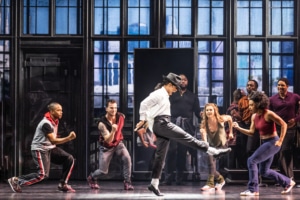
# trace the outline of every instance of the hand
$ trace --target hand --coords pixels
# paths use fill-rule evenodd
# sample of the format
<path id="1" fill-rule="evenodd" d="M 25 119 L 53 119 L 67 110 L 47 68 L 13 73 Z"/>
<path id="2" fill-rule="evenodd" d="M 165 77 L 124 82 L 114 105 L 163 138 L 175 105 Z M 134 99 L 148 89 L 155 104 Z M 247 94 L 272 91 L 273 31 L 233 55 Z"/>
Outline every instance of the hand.
<path id="1" fill-rule="evenodd" d="M 70 131 L 69 138 L 72 140 L 76 138 L 76 135 L 74 131 L 72 131 L 71 133 Z"/>
<path id="2" fill-rule="evenodd" d="M 142 128 L 141 128 L 136 131 L 138 135 L 138 136 L 140 139 L 144 147 L 148 148 L 149 147 L 149 143 L 144 140 L 144 134 L 146 133 L 146 129 Z"/>
<path id="3" fill-rule="evenodd" d="M 295 126 L 296 124 L 295 120 L 294 119 L 290 119 L 287 124 L 288 128 L 291 128 Z"/>
<path id="4" fill-rule="evenodd" d="M 275 143 L 275 146 L 279 146 L 279 148 L 282 144 L 282 141 L 281 140 L 277 140 Z"/>
<path id="5" fill-rule="evenodd" d="M 235 139 L 234 138 L 234 136 L 232 132 L 230 132 L 228 136 L 229 140 Z"/>
<path id="6" fill-rule="evenodd" d="M 233 122 L 232 126 L 234 127 L 232 128 L 239 128 L 239 124 L 237 122 Z"/>
<path id="7" fill-rule="evenodd" d="M 142 120 L 140 121 L 136 124 L 136 129 L 135 127 L 134 131 L 138 131 L 140 129 L 144 128 L 146 131 L 148 127 L 149 126 L 147 121 Z"/>
<path id="8" fill-rule="evenodd" d="M 112 131 L 115 132 L 117 130 L 118 126 L 117 124 L 113 124 L 112 127 Z"/>

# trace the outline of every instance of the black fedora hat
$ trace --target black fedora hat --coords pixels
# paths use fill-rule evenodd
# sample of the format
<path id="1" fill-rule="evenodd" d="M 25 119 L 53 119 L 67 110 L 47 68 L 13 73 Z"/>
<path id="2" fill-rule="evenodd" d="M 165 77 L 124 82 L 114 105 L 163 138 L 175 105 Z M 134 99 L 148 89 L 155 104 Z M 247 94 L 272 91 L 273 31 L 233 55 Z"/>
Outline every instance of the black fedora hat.
<path id="1" fill-rule="evenodd" d="M 180 85 L 181 83 L 181 77 L 179 75 L 172 73 L 170 73 L 166 76 L 163 75 L 163 79 L 168 81 L 170 82 L 178 88 L 176 89 L 180 91 L 181 89 Z"/>

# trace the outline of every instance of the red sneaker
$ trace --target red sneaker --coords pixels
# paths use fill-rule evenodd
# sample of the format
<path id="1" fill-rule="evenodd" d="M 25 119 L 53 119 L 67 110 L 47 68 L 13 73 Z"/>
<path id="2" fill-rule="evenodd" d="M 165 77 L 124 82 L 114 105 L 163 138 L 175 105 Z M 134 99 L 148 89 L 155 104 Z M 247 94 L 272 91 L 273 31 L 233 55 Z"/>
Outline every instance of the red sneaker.
<path id="1" fill-rule="evenodd" d="M 124 181 L 124 190 L 134 190 L 134 188 L 131 183 L 131 182 Z"/>
<path id="2" fill-rule="evenodd" d="M 95 182 L 91 176 L 88 176 L 87 179 L 87 181 L 91 189 L 100 189 L 100 187 L 97 183 L 96 180 Z"/>
<path id="3" fill-rule="evenodd" d="M 22 191 L 20 186 L 18 182 L 18 178 L 16 177 L 11 177 L 13 178 L 9 178 L 8 181 L 9 184 L 12 190 L 17 193 L 21 193 Z"/>
<path id="4" fill-rule="evenodd" d="M 70 185 L 66 184 L 66 183 L 62 185 L 61 182 L 58 186 L 58 190 L 65 192 L 76 192 Z"/>

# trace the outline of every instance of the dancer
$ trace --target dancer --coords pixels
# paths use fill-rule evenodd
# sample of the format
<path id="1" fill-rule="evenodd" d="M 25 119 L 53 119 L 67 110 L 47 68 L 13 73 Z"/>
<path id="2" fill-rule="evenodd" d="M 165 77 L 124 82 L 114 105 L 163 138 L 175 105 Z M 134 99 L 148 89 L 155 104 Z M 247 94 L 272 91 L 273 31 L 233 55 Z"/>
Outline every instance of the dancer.
<path id="1" fill-rule="evenodd" d="M 147 121 L 152 122 L 154 118 L 153 131 L 157 136 L 156 146 L 157 146 L 153 163 L 152 176 L 151 184 L 148 187 L 148 189 L 158 196 L 163 196 L 158 188 L 159 184 L 159 180 L 165 160 L 170 140 L 172 139 L 185 145 L 205 152 L 211 155 L 220 156 L 230 152 L 231 148 L 223 149 L 216 149 L 212 147 L 209 147 L 208 143 L 203 141 L 198 140 L 170 121 L 171 114 L 169 97 L 175 92 L 180 89 L 181 80 L 180 76 L 170 72 L 167 76 L 163 76 L 163 81 L 159 85 L 158 89 L 154 91 L 140 103 L 140 108 L 139 112 L 140 116 L 140 120 L 136 126 L 136 130 L 142 129 L 146 129 L 145 125 Z M 148 123 L 150 128 L 152 129 L 151 123 Z"/>
<path id="2" fill-rule="evenodd" d="M 99 152 L 99 168 L 93 172 L 87 177 L 87 181 L 91 189 L 101 189 L 97 182 L 97 178 L 104 174 L 107 174 L 111 160 L 114 154 L 120 159 L 122 160 L 123 166 L 124 190 L 133 190 L 134 188 L 131 183 L 131 178 L 132 166 L 131 157 L 123 141 L 123 136 L 122 131 L 124 124 L 125 115 L 117 111 L 117 103 L 114 99 L 109 99 L 106 104 L 106 114 L 99 119 L 98 127 L 100 134 L 99 141 L 100 145 Z"/>
<path id="3" fill-rule="evenodd" d="M 232 117 L 229 115 L 220 115 L 218 109 L 216 105 L 212 103 L 207 103 L 204 108 L 204 116 L 201 123 L 200 128 L 200 132 L 202 137 L 204 141 L 208 142 L 210 146 L 221 148 L 227 148 L 227 140 L 224 123 L 227 122 L 229 126 L 229 139 L 233 139 L 232 124 Z M 223 176 L 216 170 L 216 160 L 212 155 L 208 155 L 207 159 L 209 168 L 209 172 L 207 181 L 205 186 L 200 189 L 203 191 L 212 189 L 221 190 L 225 184 L 225 180 Z M 214 183 L 215 179 L 217 181 L 216 186 Z"/>
<path id="4" fill-rule="evenodd" d="M 76 138 L 76 135 L 74 131 L 71 131 L 67 137 L 61 138 L 57 138 L 57 134 L 59 119 L 61 119 L 63 114 L 62 107 L 59 103 L 53 102 L 48 105 L 49 112 L 45 113 L 44 117 L 37 126 L 31 145 L 31 151 L 34 162 L 36 166 L 37 172 L 19 176 L 20 177 L 13 177 L 8 179 L 8 183 L 10 184 L 12 190 L 18 193 L 22 192 L 21 185 L 28 186 L 39 182 L 44 179 L 49 177 L 50 167 L 51 162 L 52 163 L 64 166 L 63 167 L 63 172 L 58 186 L 58 190 L 66 192 L 76 192 L 71 186 L 67 184 L 73 168 L 74 164 L 74 157 L 55 145 L 66 143 Z"/>
<path id="5" fill-rule="evenodd" d="M 171 110 L 171 122 L 172 122 L 180 127 L 194 137 L 196 128 L 194 125 L 194 120 L 193 115 L 196 115 L 197 122 L 200 118 L 200 113 L 201 111 L 198 96 L 191 91 L 187 89 L 188 85 L 188 79 L 184 74 L 180 74 L 181 79 L 180 88 L 181 90 L 177 92 L 170 96 Z M 171 185 L 174 178 L 174 171 L 176 171 L 176 185 L 184 185 L 184 172 L 186 169 L 186 156 L 189 151 L 192 160 L 192 164 L 197 165 L 197 150 L 188 147 L 179 143 L 174 140 L 171 140 L 169 146 L 164 169 L 165 175 L 165 181 L 161 184 Z M 196 166 L 196 170 L 194 172 L 194 177 L 199 177 L 198 171 Z"/>
<path id="6" fill-rule="evenodd" d="M 274 155 L 279 152 L 286 133 L 287 128 L 287 124 L 276 114 L 272 111 L 267 109 L 269 105 L 269 101 L 268 97 L 264 94 L 260 92 L 252 92 L 249 98 L 249 109 L 254 113 L 251 117 L 251 122 L 250 129 L 245 129 L 240 127 L 237 122 L 233 122 L 233 127 L 239 131 L 249 136 L 253 135 L 256 128 L 259 132 L 260 138 L 262 143 L 256 150 L 248 159 L 247 163 L 249 172 L 248 190 L 240 193 L 241 196 L 259 196 L 259 182 L 258 173 L 263 177 L 275 180 L 278 183 L 284 188 L 281 194 L 285 194 L 291 191 L 295 184 L 295 182 L 290 178 L 283 175 L 279 173 L 274 170 L 270 169 L 273 159 Z M 276 124 L 281 125 L 281 133 L 279 138 L 276 129 Z M 258 166 L 259 164 L 259 173 L 258 170 Z"/>

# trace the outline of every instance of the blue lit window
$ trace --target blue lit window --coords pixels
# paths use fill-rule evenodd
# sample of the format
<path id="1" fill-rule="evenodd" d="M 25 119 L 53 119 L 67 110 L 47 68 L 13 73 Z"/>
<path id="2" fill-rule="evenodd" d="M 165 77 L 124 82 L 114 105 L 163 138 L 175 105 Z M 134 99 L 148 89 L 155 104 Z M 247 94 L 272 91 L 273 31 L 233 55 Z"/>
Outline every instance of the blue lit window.
<path id="1" fill-rule="evenodd" d="M 55 30 L 56 34 L 77 34 L 77 35 L 82 33 L 82 25 L 81 27 L 82 21 L 82 1 L 80 0 L 56 0 L 56 17 L 55 24 L 56 28 Z"/>
<path id="2" fill-rule="evenodd" d="M 119 89 L 120 81 L 120 42 L 111 40 L 107 41 L 95 41 L 94 44 L 94 109 L 100 108 L 104 108 L 107 99 L 110 98 L 115 99 L 118 103 L 119 101 L 120 87 Z M 94 117 L 100 116 L 95 113 Z"/>
<path id="3" fill-rule="evenodd" d="M 188 0 L 180 0 L 176 1 L 170 0 L 166 0 L 166 20 L 165 29 L 166 27 L 165 33 L 168 35 L 190 35 L 192 32 L 192 28 L 191 30 L 192 24 L 192 8 L 191 10 L 192 5 L 192 1 Z"/>
<path id="4" fill-rule="evenodd" d="M 94 34 L 97 35 L 119 35 L 120 33 L 120 9 L 121 11 L 120 4 L 120 0 L 95 0 L 94 3 Z"/>
<path id="5" fill-rule="evenodd" d="M 270 35 L 294 35 L 294 1 L 292 0 L 270 0 L 269 8 L 270 16 L 270 24 L 269 22 L 270 30 Z"/>
<path id="6" fill-rule="evenodd" d="M 198 0 L 198 17 L 197 21 L 198 23 L 198 27 L 197 34 L 200 35 L 224 35 L 224 1 L 222 0 Z"/>
<path id="7" fill-rule="evenodd" d="M 271 95 L 278 93 L 277 86 L 278 79 L 283 77 L 288 79 L 289 81 L 289 86 L 288 88 L 290 92 L 294 92 L 294 46 L 295 46 L 293 41 L 272 41 L 269 45 L 269 52 L 270 54 L 269 58 L 269 62 L 270 70 L 269 68 L 270 82 L 270 86 L 269 90 Z"/>
<path id="8" fill-rule="evenodd" d="M 236 56 L 237 64 L 237 88 L 244 89 L 242 90 L 246 91 L 246 85 L 248 81 L 248 80 L 253 79 L 257 81 L 259 86 L 257 90 L 261 90 L 262 86 L 262 82 L 263 74 L 262 76 L 263 68 L 263 43 L 260 41 L 238 41 L 237 44 L 237 58 Z"/>
<path id="9" fill-rule="evenodd" d="M 224 70 L 224 41 L 199 41 L 198 44 L 198 93 L 200 105 L 202 107 L 209 102 L 216 103 L 218 106 L 223 107 L 223 100 Z"/>
<path id="10" fill-rule="evenodd" d="M 237 35 L 262 35 L 263 33 L 263 25 L 262 21 L 263 21 L 262 11 L 263 1 L 261 0 L 237 0 L 237 14 L 236 18 L 237 22 Z"/>
<path id="11" fill-rule="evenodd" d="M 24 0 L 23 15 L 23 22 L 24 20 L 23 27 L 23 33 L 26 34 L 49 34 L 49 22 L 50 24 L 49 15 L 50 10 L 49 5 L 49 0 Z"/>
<path id="12" fill-rule="evenodd" d="M 128 3 L 128 35 L 149 35 L 150 33 L 150 0 L 129 0 Z"/>
<path id="13" fill-rule="evenodd" d="M 0 34 L 10 34 L 11 30 L 10 29 L 11 25 L 10 12 L 10 0 L 3 0 L 1 1 L 0 2 Z"/>

